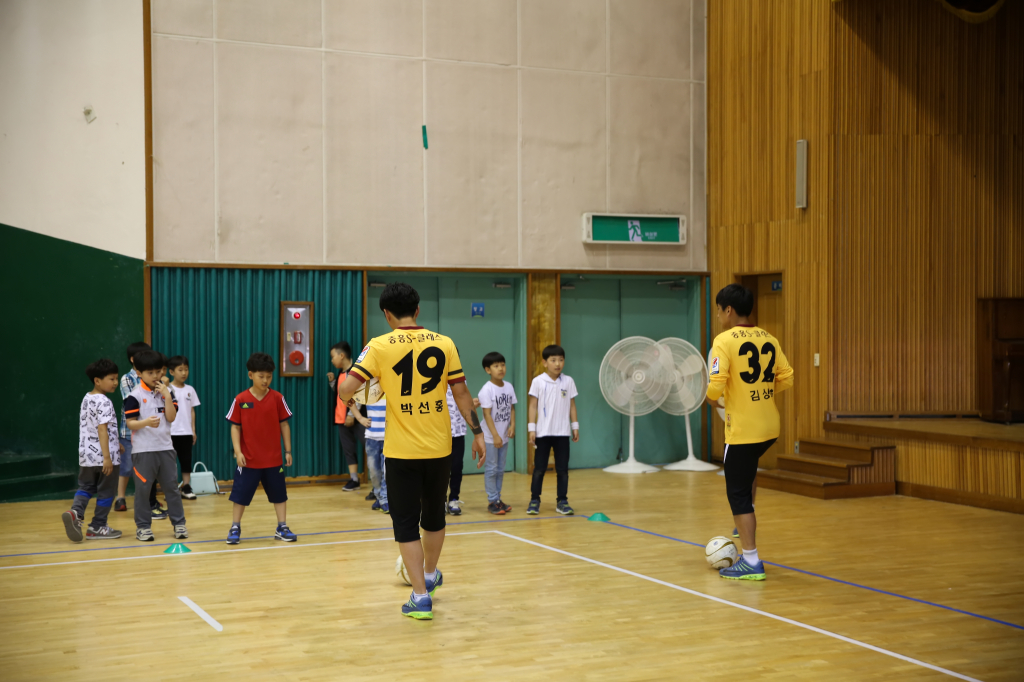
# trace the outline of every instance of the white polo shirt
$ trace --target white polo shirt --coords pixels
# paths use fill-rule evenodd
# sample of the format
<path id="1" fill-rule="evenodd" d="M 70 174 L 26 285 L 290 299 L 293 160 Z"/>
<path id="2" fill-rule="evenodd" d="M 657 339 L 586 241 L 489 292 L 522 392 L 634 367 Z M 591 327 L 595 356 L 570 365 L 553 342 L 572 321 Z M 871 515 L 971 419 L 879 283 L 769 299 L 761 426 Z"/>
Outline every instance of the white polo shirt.
<path id="1" fill-rule="evenodd" d="M 574 380 L 567 375 L 561 374 L 555 381 L 546 373 L 542 373 L 532 381 L 528 394 L 538 400 L 537 412 L 536 433 L 537 437 L 560 436 L 571 436 L 570 403 L 578 394 Z"/>
<path id="2" fill-rule="evenodd" d="M 201 405 L 200 401 L 195 390 L 191 385 L 185 384 L 183 388 L 178 388 L 172 384 L 172 390 L 174 390 L 177 404 L 178 413 L 175 420 L 171 425 L 171 436 L 193 436 L 192 409 Z"/>

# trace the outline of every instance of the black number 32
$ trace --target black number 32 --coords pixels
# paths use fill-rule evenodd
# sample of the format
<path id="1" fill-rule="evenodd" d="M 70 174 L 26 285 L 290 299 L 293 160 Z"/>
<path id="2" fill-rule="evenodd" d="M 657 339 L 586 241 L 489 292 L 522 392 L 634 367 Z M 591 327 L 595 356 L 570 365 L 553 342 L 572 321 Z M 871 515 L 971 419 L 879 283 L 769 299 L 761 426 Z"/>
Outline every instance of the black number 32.
<path id="1" fill-rule="evenodd" d="M 420 354 L 415 363 L 416 372 L 423 378 L 428 380 L 421 384 L 421 394 L 427 394 L 433 391 L 441 381 L 445 374 L 446 362 L 446 356 L 440 348 L 434 347 L 427 347 Z M 414 376 L 414 354 L 411 350 L 392 368 L 401 378 L 401 396 L 407 396 L 412 395 Z M 429 363 L 431 359 L 436 360 L 432 367 Z"/>
<path id="2" fill-rule="evenodd" d="M 774 368 L 776 360 L 776 350 L 773 344 L 766 342 L 759 351 L 755 344 L 748 341 L 741 345 L 739 352 L 739 356 L 747 356 L 749 370 L 738 375 L 746 383 L 751 384 L 756 383 L 761 377 L 761 355 L 771 355 L 764 372 L 763 383 L 774 383 L 775 379 Z"/>

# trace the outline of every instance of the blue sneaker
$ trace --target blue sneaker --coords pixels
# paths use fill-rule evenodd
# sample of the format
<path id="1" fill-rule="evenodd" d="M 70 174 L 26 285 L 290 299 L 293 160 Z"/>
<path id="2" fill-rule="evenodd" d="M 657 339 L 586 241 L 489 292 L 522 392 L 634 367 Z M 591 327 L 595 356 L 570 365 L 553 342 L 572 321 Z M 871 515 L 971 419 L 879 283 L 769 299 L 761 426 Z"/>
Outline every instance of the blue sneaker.
<path id="1" fill-rule="evenodd" d="M 730 567 L 719 569 L 720 577 L 732 580 L 745 580 L 762 581 L 766 579 L 763 561 L 753 565 L 748 563 L 744 557 L 741 557 L 737 563 Z"/>
<path id="2" fill-rule="evenodd" d="M 443 577 L 442 573 L 440 569 L 436 569 L 436 575 L 434 581 L 426 580 L 426 589 L 429 596 L 433 597 L 434 593 L 438 587 L 443 586 Z"/>
<path id="3" fill-rule="evenodd" d="M 739 538 L 740 536 L 737 528 L 734 528 L 732 532 L 732 537 L 735 538 Z"/>
<path id="4" fill-rule="evenodd" d="M 433 616 L 432 611 L 432 601 L 429 595 L 418 600 L 411 594 L 409 601 L 401 607 L 403 615 L 419 620 L 432 620 Z"/>
<path id="5" fill-rule="evenodd" d="M 226 543 L 230 545 L 234 545 L 239 544 L 241 531 L 240 524 L 233 524 L 229 530 L 229 534 L 227 538 Z"/>
<path id="6" fill-rule="evenodd" d="M 535 515 L 539 514 L 540 508 L 540 500 L 531 500 L 528 506 L 527 514 L 531 515 Z"/>
<path id="7" fill-rule="evenodd" d="M 375 500 L 371 508 L 372 511 L 378 511 L 382 508 L 380 502 L 375 499 Z"/>
<path id="8" fill-rule="evenodd" d="M 286 524 L 281 523 L 277 527 L 275 534 L 275 539 L 287 542 L 295 542 L 297 539 L 297 535 L 292 532 Z"/>
<path id="9" fill-rule="evenodd" d="M 389 505 L 389 504 L 385 502 L 385 503 L 381 504 L 380 509 L 381 512 L 385 514 L 390 514 Z"/>
<path id="10" fill-rule="evenodd" d="M 568 504 L 567 499 L 557 503 L 556 508 L 556 512 L 563 515 L 573 515 L 574 511 L 572 507 Z"/>

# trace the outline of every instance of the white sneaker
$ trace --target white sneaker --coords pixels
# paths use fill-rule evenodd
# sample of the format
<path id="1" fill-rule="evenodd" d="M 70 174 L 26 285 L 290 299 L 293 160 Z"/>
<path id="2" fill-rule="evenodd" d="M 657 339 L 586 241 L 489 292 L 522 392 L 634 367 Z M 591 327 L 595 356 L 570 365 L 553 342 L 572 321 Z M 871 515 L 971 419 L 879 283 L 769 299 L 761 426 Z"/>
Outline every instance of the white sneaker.
<path id="1" fill-rule="evenodd" d="M 138 528 L 136 533 L 136 537 L 137 541 L 150 542 L 154 541 L 154 536 L 150 528 Z"/>
<path id="2" fill-rule="evenodd" d="M 183 524 L 174 526 L 174 535 L 175 539 L 188 539 L 188 534 L 186 526 Z"/>

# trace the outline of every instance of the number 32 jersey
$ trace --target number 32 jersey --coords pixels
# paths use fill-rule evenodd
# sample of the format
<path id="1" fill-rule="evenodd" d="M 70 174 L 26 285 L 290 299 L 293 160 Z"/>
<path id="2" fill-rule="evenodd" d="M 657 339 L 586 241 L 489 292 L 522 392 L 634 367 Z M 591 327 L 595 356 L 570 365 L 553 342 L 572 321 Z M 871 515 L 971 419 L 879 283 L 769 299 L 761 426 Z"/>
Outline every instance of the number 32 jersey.
<path id="1" fill-rule="evenodd" d="M 386 408 L 384 454 L 386 458 L 407 459 L 433 459 L 449 456 L 452 447 L 451 424 L 446 397 L 448 386 L 466 381 L 457 349 L 450 338 L 420 327 L 405 327 L 372 339 L 362 351 L 349 373 L 364 382 L 376 377 L 387 398 Z"/>
<path id="2" fill-rule="evenodd" d="M 775 400 L 775 395 L 793 385 L 793 371 L 786 358 L 777 339 L 761 328 L 752 326 L 737 326 L 716 336 L 712 347 L 708 396 L 715 401 L 724 394 L 726 418 L 725 443 L 732 444 L 762 443 L 780 436 L 780 419 Z"/>

